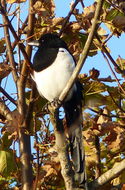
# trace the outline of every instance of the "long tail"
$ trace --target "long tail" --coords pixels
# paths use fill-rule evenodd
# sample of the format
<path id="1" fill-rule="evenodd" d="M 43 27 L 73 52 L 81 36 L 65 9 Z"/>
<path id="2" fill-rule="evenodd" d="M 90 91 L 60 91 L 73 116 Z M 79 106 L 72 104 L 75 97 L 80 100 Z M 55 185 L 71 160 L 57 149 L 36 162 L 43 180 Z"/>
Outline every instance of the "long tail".
<path id="1" fill-rule="evenodd" d="M 85 183 L 85 179 L 84 166 L 85 162 L 84 161 L 84 151 L 82 133 L 82 122 L 83 124 L 82 115 L 82 97 L 81 88 L 79 84 L 80 83 L 76 83 L 77 87 L 77 89 L 74 93 L 72 97 L 69 101 L 65 102 L 64 106 L 65 114 L 68 130 L 69 139 L 70 143 L 71 154 L 71 158 L 73 162 L 75 174 L 75 180 L 78 181 L 79 184 Z"/>

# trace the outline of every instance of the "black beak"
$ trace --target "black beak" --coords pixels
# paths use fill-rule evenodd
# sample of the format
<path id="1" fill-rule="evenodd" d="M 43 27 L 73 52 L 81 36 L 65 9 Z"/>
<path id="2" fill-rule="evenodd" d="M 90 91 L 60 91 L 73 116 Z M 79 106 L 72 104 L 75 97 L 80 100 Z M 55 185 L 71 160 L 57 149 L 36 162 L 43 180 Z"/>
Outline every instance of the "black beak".
<path id="1" fill-rule="evenodd" d="M 28 42 L 28 45 L 32 46 L 36 46 L 39 47 L 40 45 L 39 41 L 37 40 L 33 40 L 35 41 Z"/>

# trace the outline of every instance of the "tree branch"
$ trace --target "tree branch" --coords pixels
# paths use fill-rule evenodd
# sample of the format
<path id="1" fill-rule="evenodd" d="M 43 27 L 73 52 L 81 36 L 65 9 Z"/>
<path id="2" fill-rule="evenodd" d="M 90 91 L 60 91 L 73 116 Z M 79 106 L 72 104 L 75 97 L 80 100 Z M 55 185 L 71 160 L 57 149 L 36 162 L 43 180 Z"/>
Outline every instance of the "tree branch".
<path id="1" fill-rule="evenodd" d="M 25 88 L 28 71 L 29 59 L 31 58 L 31 54 L 32 50 L 31 47 L 27 46 L 25 51 L 23 44 L 19 44 L 19 46 L 24 56 L 24 59 L 26 55 L 26 59 L 22 67 L 20 78 L 18 81 L 18 109 L 23 118 L 22 125 L 19 130 L 19 135 L 20 153 L 20 157 L 22 169 L 22 189 L 25 190 L 30 190 L 32 186 L 33 178 L 32 165 L 31 161 L 32 161 L 31 151 L 31 147 L 30 136 L 26 131 L 27 131 L 30 129 L 30 122 L 31 118 L 28 119 L 29 123 L 27 122 L 26 121 L 26 116 L 27 112 L 25 98 Z M 31 13 L 31 10 L 34 4 L 34 0 L 30 0 L 29 3 L 29 8 L 28 27 L 28 32 L 27 36 L 29 37 L 33 32 L 34 16 L 35 15 Z M 15 35 L 15 31 L 11 30 L 16 39 L 18 40 L 18 39 Z"/>
<path id="2" fill-rule="evenodd" d="M 73 190 L 75 186 L 74 181 L 74 172 L 73 172 L 69 156 L 69 149 L 68 144 L 66 138 L 66 136 L 64 132 L 64 128 L 63 125 L 62 120 L 59 119 L 59 110 L 57 109 L 50 108 L 50 112 L 51 112 L 50 116 L 52 124 L 53 124 L 55 137 L 56 141 L 57 142 L 55 142 L 58 155 L 60 162 L 61 167 L 61 171 L 65 184 L 66 190 Z"/>
<path id="3" fill-rule="evenodd" d="M 63 91 L 59 97 L 59 100 L 62 101 L 64 100 L 69 91 L 73 85 L 83 65 L 87 57 L 92 41 L 98 26 L 98 20 L 102 6 L 103 0 L 99 0 L 101 1 L 98 1 L 94 17 L 91 29 L 91 31 L 88 36 L 88 38 L 85 45 L 79 60 L 75 69 L 72 75 Z"/>
<path id="4" fill-rule="evenodd" d="M 97 39 L 100 44 L 102 49 L 105 53 L 116 69 L 124 76 L 125 76 L 125 71 L 124 70 L 120 70 L 122 69 L 117 65 L 115 61 L 111 55 L 108 51 L 106 47 L 105 48 L 105 44 L 103 44 L 101 40 L 97 34 L 95 34 L 96 39 Z"/>
<path id="5" fill-rule="evenodd" d="M 9 20 L 3 7 L 0 2 L 0 11 L 3 16 L 4 14 L 4 16 L 6 23 L 8 26 L 14 37 L 16 41 L 19 45 L 21 51 L 27 64 L 27 65 L 31 71 L 31 66 L 30 68 L 31 64 L 29 58 L 25 50 L 25 46 L 21 43 L 20 44 L 19 42 L 20 42 L 20 40 L 15 31 L 10 21 Z"/>
<path id="6" fill-rule="evenodd" d="M 0 114 L 6 118 L 8 120 L 13 120 L 13 118 L 11 114 L 11 112 L 7 106 L 6 106 L 4 102 L 0 100 Z"/>
<path id="7" fill-rule="evenodd" d="M 125 170 L 125 159 L 118 163 L 117 166 L 114 167 L 103 174 L 98 178 L 92 182 L 87 185 L 89 185 L 89 189 L 93 190 L 97 190 L 99 188 L 103 186 L 101 185 L 104 185 L 116 177 L 124 170 Z"/>
<path id="8" fill-rule="evenodd" d="M 98 111 L 93 109 L 89 107 L 87 108 L 93 112 L 97 113 L 98 115 L 102 115 L 109 118 L 114 118 L 112 117 L 117 118 L 125 119 L 125 116 L 113 115 L 114 114 L 108 115 L 101 112 L 103 111 Z"/>
<path id="9" fill-rule="evenodd" d="M 104 58 L 108 64 L 109 67 L 116 80 L 116 82 L 117 82 L 119 87 L 125 96 L 125 92 L 120 83 L 117 77 L 110 64 L 109 61 L 106 56 L 105 53 L 102 52 L 102 53 L 104 57 Z"/>
<path id="10" fill-rule="evenodd" d="M 96 134 L 95 137 L 95 141 L 96 155 L 96 168 L 95 177 L 98 178 L 100 176 L 101 172 L 101 162 L 100 153 L 101 149 L 100 151 L 100 145 L 99 138 Z"/>
<path id="11" fill-rule="evenodd" d="M 5 15 L 2 15 L 3 19 L 3 22 L 5 26 L 4 27 L 4 33 L 6 44 L 7 50 L 7 54 L 9 58 L 10 66 L 11 64 L 12 70 L 13 78 L 15 82 L 16 85 L 18 78 L 18 77 L 16 69 L 15 62 L 13 54 L 13 49 L 11 45 L 10 36 L 8 26 L 6 22 L 6 20 Z M 6 5 L 4 0 L 1 1 L 1 2 L 4 8 L 6 9 Z"/>
<path id="12" fill-rule="evenodd" d="M 0 88 L 0 92 L 2 92 L 5 97 L 6 95 L 6 99 L 7 97 L 16 107 L 17 105 L 17 104 L 15 100 L 5 91 L 1 86 Z"/>
<path id="13" fill-rule="evenodd" d="M 59 33 L 59 36 L 61 36 L 64 30 L 66 25 L 70 18 L 70 17 L 72 14 L 75 8 L 80 1 L 81 0 L 76 0 L 73 5 L 70 11 L 65 19 L 63 24 L 62 25 L 61 29 Z"/>
<path id="14" fill-rule="evenodd" d="M 18 37 L 19 39 L 21 35 L 21 33 L 25 28 L 27 26 L 28 18 L 28 16 L 23 23 L 21 28 L 19 29 L 20 33 Z M 19 43 L 15 40 L 12 44 L 12 48 L 14 51 L 15 46 Z M 7 54 L 6 60 L 4 62 L 6 65 L 8 62 L 8 56 Z M 8 26 L 8 25 L 7 24 L 7 26 Z"/>

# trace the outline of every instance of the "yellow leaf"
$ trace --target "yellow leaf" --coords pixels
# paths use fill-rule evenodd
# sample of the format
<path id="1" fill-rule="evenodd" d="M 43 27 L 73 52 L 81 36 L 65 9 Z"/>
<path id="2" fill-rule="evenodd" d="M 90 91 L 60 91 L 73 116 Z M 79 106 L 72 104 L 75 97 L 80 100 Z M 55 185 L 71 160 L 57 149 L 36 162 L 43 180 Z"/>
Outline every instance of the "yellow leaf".
<path id="1" fill-rule="evenodd" d="M 7 0 L 7 3 L 11 4 L 16 3 L 22 3 L 26 1 L 27 0 Z"/>

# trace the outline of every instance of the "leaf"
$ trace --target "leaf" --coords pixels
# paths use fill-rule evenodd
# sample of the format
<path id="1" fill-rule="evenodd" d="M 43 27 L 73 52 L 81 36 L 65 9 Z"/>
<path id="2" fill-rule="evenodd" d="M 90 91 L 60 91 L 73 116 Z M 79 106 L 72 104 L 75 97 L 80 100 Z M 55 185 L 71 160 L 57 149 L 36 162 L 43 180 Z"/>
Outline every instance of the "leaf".
<path id="1" fill-rule="evenodd" d="M 120 12 L 116 9 L 111 9 L 106 16 L 106 18 L 104 18 L 108 21 L 110 21 L 114 19 L 119 13 Z"/>
<path id="2" fill-rule="evenodd" d="M 121 190 L 125 190 L 125 183 L 124 185 L 123 183 L 122 188 Z"/>
<path id="3" fill-rule="evenodd" d="M 10 73 L 12 69 L 10 66 L 10 65 L 2 63 L 0 63 L 0 80 L 8 76 Z"/>
<path id="4" fill-rule="evenodd" d="M 105 123 L 109 121 L 109 118 L 103 115 L 100 115 L 97 121 L 97 124 L 100 124 Z M 109 115 L 109 110 L 106 108 L 103 109 L 103 114 Z"/>
<path id="5" fill-rule="evenodd" d="M 22 3 L 27 1 L 25 0 L 6 0 L 7 2 L 7 3 L 11 4 L 16 3 Z"/>
<path id="6" fill-rule="evenodd" d="M 109 121 L 111 122 L 103 123 L 102 126 L 102 130 L 103 132 L 101 133 L 104 133 L 104 130 L 106 134 L 107 132 L 107 136 L 106 136 L 103 141 L 107 144 L 107 148 L 111 154 L 112 154 L 116 153 L 115 154 L 120 151 L 120 152 L 125 150 L 125 143 L 124 139 L 125 133 L 125 129 L 119 126 L 119 124 L 115 122 Z"/>
<path id="7" fill-rule="evenodd" d="M 3 38 L 1 39 L 0 40 L 0 54 L 4 53 L 6 49 L 5 39 Z"/>
<path id="8" fill-rule="evenodd" d="M 118 15 L 113 19 L 112 24 L 113 22 L 114 26 L 119 28 L 120 29 L 125 29 L 125 16 Z"/>
<path id="9" fill-rule="evenodd" d="M 1 175 L 6 177 L 10 175 L 11 172 L 15 170 L 16 166 L 14 159 L 14 156 L 12 151 L 0 151 L 0 173 Z"/>
<path id="10" fill-rule="evenodd" d="M 52 21 L 53 26 L 59 25 L 63 23 L 64 19 L 63 17 L 59 17 L 57 18 L 53 18 Z"/>
<path id="11" fill-rule="evenodd" d="M 105 9 L 109 9 L 111 6 L 111 4 L 106 1 L 104 1 L 103 3 L 103 7 L 104 11 Z"/>
<path id="12" fill-rule="evenodd" d="M 44 16 L 42 17 L 46 17 L 47 15 L 47 17 L 52 16 L 54 15 L 55 7 L 54 1 L 53 0 L 49 0 L 43 1 L 37 0 L 34 5 L 33 8 L 35 11 L 35 13 L 39 13 L 37 14 Z"/>
<path id="13" fill-rule="evenodd" d="M 3 150 L 8 150 L 12 143 L 12 139 L 9 139 L 8 136 L 10 134 L 6 133 L 5 133 L 0 140 L 0 149 Z"/>
<path id="14" fill-rule="evenodd" d="M 79 32 L 79 36 L 81 49 L 83 49 L 85 44 L 88 37 L 88 35 L 80 33 Z M 89 54 L 87 55 L 92 56 L 93 56 L 97 54 L 97 50 L 98 50 L 96 46 L 95 46 L 93 42 L 90 47 Z"/>
<path id="15" fill-rule="evenodd" d="M 124 59 L 119 56 L 116 60 L 116 62 L 120 67 L 122 70 L 125 69 L 125 59 Z"/>

